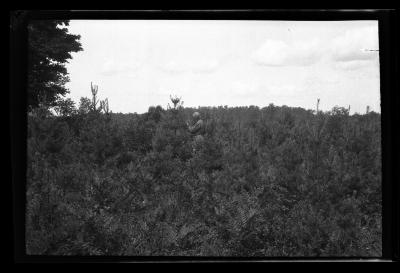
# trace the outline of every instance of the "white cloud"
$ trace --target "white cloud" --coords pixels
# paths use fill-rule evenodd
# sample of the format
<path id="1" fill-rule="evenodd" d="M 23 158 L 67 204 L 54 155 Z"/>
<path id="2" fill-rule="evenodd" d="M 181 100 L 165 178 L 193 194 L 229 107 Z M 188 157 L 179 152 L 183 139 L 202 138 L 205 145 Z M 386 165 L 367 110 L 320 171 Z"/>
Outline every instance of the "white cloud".
<path id="1" fill-rule="evenodd" d="M 177 91 L 177 88 L 172 88 L 165 86 L 161 86 L 163 87 L 158 87 L 158 89 L 154 91 L 154 94 L 158 96 L 163 96 L 168 98 L 171 94 L 171 96 L 176 96 L 180 97 L 182 93 L 181 87 L 180 89 L 179 87 Z"/>
<path id="2" fill-rule="evenodd" d="M 284 66 L 288 65 L 295 66 L 305 66 L 310 65 L 318 61 L 321 55 L 319 39 L 314 39 L 310 41 L 298 41 L 298 42 L 289 44 L 283 41 L 279 40 L 274 40 L 268 39 L 263 43 L 261 47 L 256 50 L 253 54 L 252 57 L 255 62 L 260 65 L 273 66 Z"/>
<path id="3" fill-rule="evenodd" d="M 142 65 L 142 61 L 130 59 L 128 63 L 128 60 L 121 61 L 121 60 L 117 61 L 114 59 L 109 59 L 104 61 L 103 65 L 101 66 L 100 73 L 103 76 L 111 76 L 123 74 L 137 71 Z"/>
<path id="4" fill-rule="evenodd" d="M 210 60 L 205 60 L 197 62 L 192 69 L 193 72 L 196 73 L 209 73 L 215 71 L 219 65 L 219 63 L 215 60 L 214 60 L 208 59 Z"/>
<path id="5" fill-rule="evenodd" d="M 258 64 L 275 66 L 284 65 L 288 57 L 288 53 L 290 50 L 289 46 L 285 42 L 281 41 L 273 40 L 267 40 L 253 55 L 254 61 Z"/>
<path id="6" fill-rule="evenodd" d="M 299 87 L 293 84 L 285 84 L 281 83 L 283 84 L 273 84 L 268 87 L 268 93 L 266 93 L 270 96 L 283 97 L 290 97 L 294 95 L 299 95 Z"/>
<path id="7" fill-rule="evenodd" d="M 343 70 L 349 71 L 356 70 L 358 69 L 366 66 L 371 65 L 371 64 L 370 60 L 353 60 L 351 61 L 345 61 L 337 62 L 335 63 L 335 67 Z"/>
<path id="8" fill-rule="evenodd" d="M 175 73 L 179 73 L 183 72 L 188 68 L 185 68 L 185 66 L 176 61 L 172 60 L 171 60 L 160 66 L 161 69 L 167 72 Z"/>
<path id="9" fill-rule="evenodd" d="M 164 71 L 172 73 L 182 73 L 186 72 L 201 73 L 212 73 L 218 68 L 219 64 L 218 60 L 196 57 L 189 58 L 177 58 L 166 62 L 159 67 Z"/>
<path id="10" fill-rule="evenodd" d="M 242 96 L 246 96 L 253 95 L 259 91 L 261 87 L 258 83 L 252 82 L 234 81 L 231 85 L 229 90 L 229 94 L 232 95 L 241 97 Z"/>
<path id="11" fill-rule="evenodd" d="M 331 52 L 333 60 L 341 62 L 354 62 L 350 65 L 345 65 L 345 67 L 355 67 L 366 63 L 358 63 L 354 61 L 363 60 L 371 60 L 379 56 L 377 51 L 370 51 L 373 50 L 378 50 L 379 46 L 378 37 L 378 32 L 377 27 L 363 27 L 363 28 L 348 30 L 343 34 L 337 37 L 332 41 L 331 46 Z"/>
<path id="12" fill-rule="evenodd" d="M 231 85 L 229 89 L 229 94 L 230 98 L 235 98 L 239 99 L 243 103 L 247 103 L 251 101 L 251 104 L 258 105 L 262 106 L 265 101 L 271 99 L 284 100 L 290 98 L 297 97 L 301 96 L 303 90 L 298 86 L 294 84 L 278 83 L 279 82 L 267 84 L 256 81 L 234 81 Z"/>

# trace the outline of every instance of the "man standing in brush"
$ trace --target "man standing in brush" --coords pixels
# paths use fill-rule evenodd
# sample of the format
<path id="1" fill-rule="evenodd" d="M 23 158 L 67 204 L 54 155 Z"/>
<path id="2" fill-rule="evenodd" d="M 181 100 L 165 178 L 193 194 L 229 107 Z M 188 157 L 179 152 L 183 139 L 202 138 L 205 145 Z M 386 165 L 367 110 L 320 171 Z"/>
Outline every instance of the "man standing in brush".
<path id="1" fill-rule="evenodd" d="M 188 129 L 193 139 L 193 151 L 194 151 L 198 150 L 199 146 L 203 141 L 204 139 L 203 135 L 204 133 L 204 123 L 200 116 L 200 112 L 194 112 L 192 116 L 193 117 L 192 126 L 188 121 L 187 123 Z"/>

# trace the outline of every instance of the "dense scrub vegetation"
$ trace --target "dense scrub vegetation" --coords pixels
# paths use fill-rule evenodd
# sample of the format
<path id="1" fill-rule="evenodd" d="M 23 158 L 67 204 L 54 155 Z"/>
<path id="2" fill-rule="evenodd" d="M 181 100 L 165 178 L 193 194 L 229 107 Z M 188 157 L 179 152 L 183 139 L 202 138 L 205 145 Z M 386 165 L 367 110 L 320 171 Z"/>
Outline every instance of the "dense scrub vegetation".
<path id="1" fill-rule="evenodd" d="M 206 134 L 201 149 L 192 151 L 192 142 L 185 123 L 195 109 L 185 108 L 180 104 L 168 108 L 152 107 L 144 114 L 114 114 L 92 107 L 90 99 L 82 99 L 78 110 L 68 101 L 61 105 L 57 116 L 40 107 L 28 116 L 26 246 L 28 254 L 73 255 L 154 255 L 191 256 L 381 256 L 381 141 L 380 115 L 373 112 L 363 115 L 349 115 L 345 108 L 336 107 L 329 112 L 314 112 L 300 108 L 278 107 L 271 104 L 267 107 L 203 107 L 198 109 L 206 124 Z"/>

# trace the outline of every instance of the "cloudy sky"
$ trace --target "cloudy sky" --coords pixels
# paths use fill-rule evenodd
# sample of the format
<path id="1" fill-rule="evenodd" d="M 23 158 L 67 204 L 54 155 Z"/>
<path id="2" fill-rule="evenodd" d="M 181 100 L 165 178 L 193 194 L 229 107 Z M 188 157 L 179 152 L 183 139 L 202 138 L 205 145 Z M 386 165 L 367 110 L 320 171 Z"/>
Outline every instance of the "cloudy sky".
<path id="1" fill-rule="evenodd" d="M 110 108 L 113 112 L 134 113 L 144 113 L 150 105 L 160 105 L 166 108 L 170 94 L 181 96 L 186 107 L 227 105 L 232 106 L 256 105 L 263 107 L 272 104 L 315 109 L 316 99 L 320 98 L 320 110 L 330 110 L 334 105 L 345 106 L 351 105 L 351 113 L 357 112 L 364 113 L 368 104 L 373 111 L 380 112 L 379 56 L 377 51 L 369 51 L 378 49 L 378 21 L 347 21 L 325 22 L 265 21 L 215 21 L 135 20 L 128 21 L 96 20 L 71 20 L 69 28 L 70 33 L 80 34 L 83 51 L 75 53 L 67 66 L 71 80 L 67 85 L 71 92 L 68 96 L 78 103 L 81 96 L 90 97 L 90 81 L 99 86 L 99 98 L 109 98 Z"/>

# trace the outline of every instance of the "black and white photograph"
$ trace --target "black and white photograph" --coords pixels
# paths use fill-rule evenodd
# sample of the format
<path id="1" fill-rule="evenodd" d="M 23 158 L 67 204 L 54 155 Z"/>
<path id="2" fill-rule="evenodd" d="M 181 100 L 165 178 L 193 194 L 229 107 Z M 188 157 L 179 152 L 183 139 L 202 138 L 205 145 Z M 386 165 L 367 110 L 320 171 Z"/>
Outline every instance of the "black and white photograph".
<path id="1" fill-rule="evenodd" d="M 25 243 L 26 255 L 65 256 L 192 257 L 292 258 L 349 257 L 382 258 L 382 172 L 380 66 L 378 20 L 171 20 L 35 19 L 28 23 L 27 97 Z"/>

